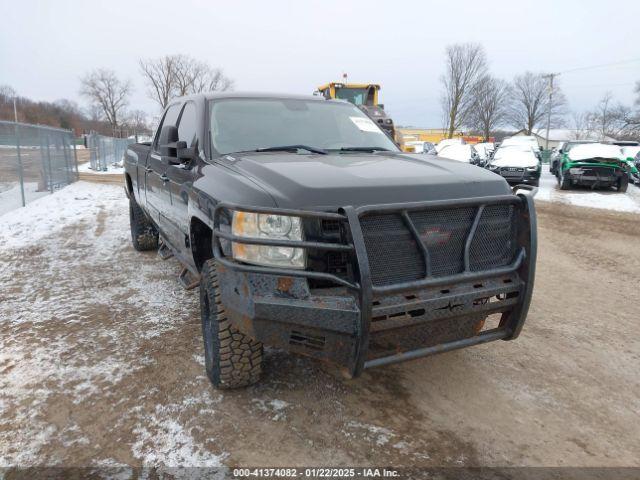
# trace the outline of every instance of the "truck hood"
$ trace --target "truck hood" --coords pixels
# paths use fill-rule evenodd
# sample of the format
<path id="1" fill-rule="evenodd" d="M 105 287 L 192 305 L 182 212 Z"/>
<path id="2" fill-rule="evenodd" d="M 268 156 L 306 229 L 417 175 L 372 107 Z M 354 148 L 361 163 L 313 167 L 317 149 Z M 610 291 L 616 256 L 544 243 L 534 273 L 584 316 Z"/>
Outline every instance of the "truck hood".
<path id="1" fill-rule="evenodd" d="M 507 194 L 511 191 L 502 177 L 475 166 L 432 156 L 394 153 L 353 153 L 320 155 L 316 154 L 270 153 L 232 154 L 220 160 L 230 168 L 250 178 L 267 192 L 280 208 L 310 208 L 333 209 L 348 205 L 356 207 L 365 205 L 463 198 Z"/>

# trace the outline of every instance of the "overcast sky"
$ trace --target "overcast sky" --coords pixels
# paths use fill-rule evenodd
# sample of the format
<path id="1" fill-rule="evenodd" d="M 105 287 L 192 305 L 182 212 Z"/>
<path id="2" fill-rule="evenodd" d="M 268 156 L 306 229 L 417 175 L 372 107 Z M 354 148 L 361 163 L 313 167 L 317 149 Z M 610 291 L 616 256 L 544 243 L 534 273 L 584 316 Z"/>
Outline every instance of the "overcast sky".
<path id="1" fill-rule="evenodd" d="M 428 127 L 441 127 L 439 95 L 445 45 L 458 42 L 481 42 L 485 48 L 493 75 L 508 79 L 523 71 L 554 72 L 640 58 L 638 27 L 640 0 L 578 1 L 480 1 L 356 1 L 340 0 L 308 1 L 224 1 L 170 0 L 140 1 L 0 0 L 0 83 L 12 86 L 19 94 L 41 100 L 72 99 L 86 107 L 86 101 L 78 95 L 80 76 L 96 67 L 109 68 L 135 84 L 129 107 L 157 114 L 157 107 L 146 97 L 146 89 L 138 68 L 138 59 L 182 52 L 222 68 L 236 83 L 236 90 L 280 92 L 309 94 L 321 83 L 338 80 L 345 70 L 351 81 L 373 82 L 382 84 L 382 100 L 398 124 Z M 574 111 L 589 109 L 609 89 L 618 101 L 633 102 L 633 83 L 640 78 L 640 61 L 562 74 L 558 79 Z"/>

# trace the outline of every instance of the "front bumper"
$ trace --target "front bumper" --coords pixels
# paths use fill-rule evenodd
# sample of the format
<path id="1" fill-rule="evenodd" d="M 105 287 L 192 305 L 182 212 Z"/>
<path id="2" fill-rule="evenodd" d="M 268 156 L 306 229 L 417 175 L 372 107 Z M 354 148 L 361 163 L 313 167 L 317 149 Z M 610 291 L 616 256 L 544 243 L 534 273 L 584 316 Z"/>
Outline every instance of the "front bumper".
<path id="1" fill-rule="evenodd" d="M 510 340 L 518 336 L 527 315 L 534 281 L 536 250 L 536 220 L 532 195 L 518 194 L 482 198 L 379 206 L 345 207 L 338 213 L 331 213 L 261 208 L 219 204 L 214 212 L 214 252 L 218 265 L 221 298 L 229 318 L 239 330 L 266 344 L 333 363 L 341 367 L 347 376 L 357 376 L 366 368 L 417 358 L 435 353 L 500 339 Z M 360 220 L 363 216 L 382 211 L 419 211 L 460 205 L 476 207 L 478 214 L 465 243 L 465 268 L 463 273 L 440 277 L 429 276 L 429 254 L 420 237 L 415 237 L 423 248 L 427 275 L 421 280 L 380 286 L 373 283 Z M 350 281 L 325 272 L 290 270 L 242 264 L 224 255 L 221 241 L 244 241 L 220 229 L 221 212 L 234 209 L 264 213 L 285 214 L 316 218 L 340 219 L 348 228 L 349 235 L 347 244 L 288 241 L 276 241 L 281 245 L 346 251 L 353 258 L 355 281 Z M 471 242 L 483 207 L 507 202 L 517 208 L 517 254 L 513 262 L 502 268 L 471 272 L 468 259 Z M 310 289 L 308 279 L 330 280 L 336 285 L 330 288 Z M 499 313 L 499 322 L 494 328 L 483 329 L 485 317 Z M 251 243 L 274 244 L 273 240 L 250 239 Z"/>
<path id="2" fill-rule="evenodd" d="M 501 168 L 493 171 L 503 177 L 509 184 L 525 184 L 530 185 L 538 183 L 541 175 L 541 170 L 539 169 L 535 171 L 528 171 L 526 168 L 515 167 L 511 168 Z"/>
<path id="3" fill-rule="evenodd" d="M 604 167 L 577 167 L 573 168 L 569 168 L 564 171 L 564 175 L 568 177 L 572 184 L 585 186 L 589 186 L 593 188 L 602 187 L 609 187 L 617 185 L 623 176 L 628 175 L 623 170 Z M 575 173 L 572 170 L 576 171 L 578 170 L 582 173 Z M 633 181 L 633 180 L 630 176 L 630 180 Z"/>

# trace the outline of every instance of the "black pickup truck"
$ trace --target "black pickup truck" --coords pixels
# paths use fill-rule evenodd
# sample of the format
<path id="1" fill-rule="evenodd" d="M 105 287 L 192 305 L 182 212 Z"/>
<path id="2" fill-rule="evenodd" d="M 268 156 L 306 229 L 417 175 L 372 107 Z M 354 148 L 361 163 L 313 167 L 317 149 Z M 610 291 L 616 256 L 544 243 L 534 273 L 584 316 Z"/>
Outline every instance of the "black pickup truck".
<path id="1" fill-rule="evenodd" d="M 500 339 L 516 339 L 527 315 L 533 287 L 536 256 L 536 222 L 531 187 L 512 190 L 502 177 L 475 166 L 430 156 L 406 155 L 358 108 L 346 102 L 315 97 L 226 93 L 190 96 L 174 100 L 165 111 L 152 143 L 129 146 L 125 159 L 125 188 L 129 199 L 133 246 L 139 250 L 158 249 L 161 257 L 175 256 L 184 267 L 179 279 L 187 289 L 199 286 L 206 369 L 214 386 L 228 389 L 252 384 L 260 377 L 264 344 L 336 364 L 349 378 L 360 375 L 365 369 Z M 495 313 L 498 321 L 490 327 L 486 319 Z"/>

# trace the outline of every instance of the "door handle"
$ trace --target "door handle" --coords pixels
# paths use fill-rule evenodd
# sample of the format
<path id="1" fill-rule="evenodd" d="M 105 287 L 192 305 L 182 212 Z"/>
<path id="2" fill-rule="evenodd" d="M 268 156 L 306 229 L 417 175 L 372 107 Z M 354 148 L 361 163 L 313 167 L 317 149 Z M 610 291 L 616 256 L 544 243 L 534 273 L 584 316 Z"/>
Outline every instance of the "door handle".
<path id="1" fill-rule="evenodd" d="M 154 171 L 151 168 L 147 167 L 145 167 L 145 171 L 146 173 L 150 173 Z"/>
<path id="2" fill-rule="evenodd" d="M 167 183 L 169 181 L 169 177 L 164 174 L 159 178 L 161 179 L 163 183 Z"/>

